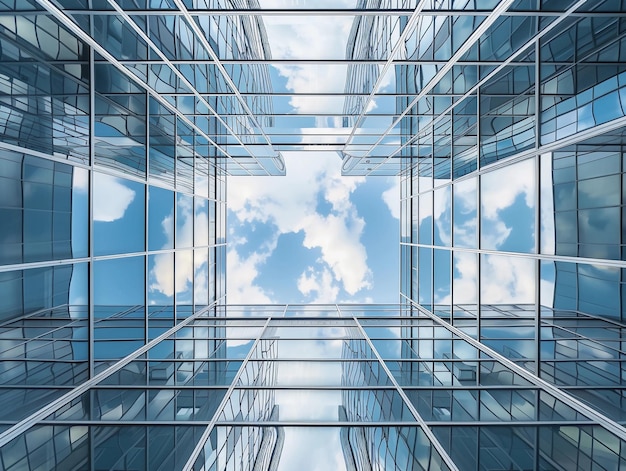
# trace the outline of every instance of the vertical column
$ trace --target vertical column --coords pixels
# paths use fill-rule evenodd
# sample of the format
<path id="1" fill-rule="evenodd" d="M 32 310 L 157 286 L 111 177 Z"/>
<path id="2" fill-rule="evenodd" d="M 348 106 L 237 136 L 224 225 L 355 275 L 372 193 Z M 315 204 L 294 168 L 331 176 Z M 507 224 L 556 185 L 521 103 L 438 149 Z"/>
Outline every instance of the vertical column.
<path id="1" fill-rule="evenodd" d="M 259 334 L 241 365 L 226 393 L 209 424 L 205 430 L 182 470 L 185 471 L 192 471 L 197 468 L 196 463 L 203 455 L 204 447 L 210 436 L 220 415 L 230 400 L 234 389 L 247 365 L 250 359 L 254 353 L 272 318 L 268 317 Z"/>
<path id="2" fill-rule="evenodd" d="M 360 323 L 356 317 L 352 317 L 359 331 L 371 349 L 382 368 L 388 376 L 404 403 L 416 420 L 422 430 L 435 449 L 449 469 L 453 471 L 458 471 L 457 467 L 438 440 L 419 414 L 385 363 Z"/>

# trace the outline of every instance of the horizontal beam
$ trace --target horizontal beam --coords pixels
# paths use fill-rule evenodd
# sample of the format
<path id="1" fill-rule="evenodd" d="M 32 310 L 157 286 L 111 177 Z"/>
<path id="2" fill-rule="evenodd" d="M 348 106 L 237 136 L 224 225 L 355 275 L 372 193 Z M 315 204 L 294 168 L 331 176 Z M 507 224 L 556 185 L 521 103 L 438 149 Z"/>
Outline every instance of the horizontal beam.
<path id="1" fill-rule="evenodd" d="M 288 427 L 292 428 L 301 427 L 325 427 L 376 428 L 387 427 L 410 428 L 421 428 L 417 422 L 408 420 L 404 421 L 365 421 L 315 420 L 295 420 L 283 421 L 269 420 L 265 421 L 235 420 L 221 420 L 214 423 L 215 427 L 252 427 L 256 428 L 269 427 L 273 428 L 280 427 Z M 438 421 L 425 420 L 424 424 L 430 427 L 482 427 L 504 426 L 509 427 L 532 427 L 543 426 L 547 427 L 586 426 L 594 426 L 598 423 L 588 420 L 555 421 L 547 420 L 504 420 L 500 421 L 488 420 L 475 420 L 469 419 L 465 421 L 444 420 Z M 109 426 L 113 427 L 136 426 L 156 427 L 161 426 L 194 426 L 201 427 L 212 423 L 208 420 L 121 420 L 44 420 L 39 425 L 54 426 Z"/>
<path id="2" fill-rule="evenodd" d="M 224 65 L 252 65 L 256 64 L 265 65 L 351 65 L 357 64 L 378 65 L 386 63 L 386 59 L 328 59 L 322 58 L 282 59 L 272 58 L 270 59 L 220 59 L 220 63 Z M 433 60 L 419 59 L 417 60 L 394 60 L 394 65 L 445 65 L 448 60 Z M 121 65 L 162 65 L 166 63 L 161 60 L 155 59 L 153 60 L 117 60 Z M 455 63 L 460 66 L 501 66 L 503 61 L 471 61 L 463 60 Z M 175 65 L 215 65 L 214 60 L 169 60 L 168 63 Z M 584 64 L 586 67 L 593 66 L 613 66 L 617 64 L 623 65 L 623 61 L 616 57 L 614 61 L 606 60 L 599 61 L 591 60 L 585 60 Z M 88 65 L 90 61 L 82 60 L 45 60 L 46 64 L 62 66 L 70 65 Z M 2 60 L 1 64 L 21 66 L 42 62 L 32 57 L 19 60 Z M 572 61 L 553 61 L 542 58 L 542 64 L 554 66 L 570 66 L 577 64 Z M 529 61 L 511 61 L 506 66 L 519 66 L 534 67 L 537 63 Z M 105 64 L 109 61 L 96 59 L 95 64 Z"/>
<path id="3" fill-rule="evenodd" d="M 353 65 L 382 65 L 388 62 L 388 59 L 317 59 L 313 58 L 291 59 L 220 59 L 221 65 L 323 65 L 336 65 L 340 66 Z M 393 60 L 393 65 L 443 65 L 449 62 L 444 60 Z M 211 60 L 169 60 L 168 62 L 175 65 L 213 65 L 216 63 Z M 498 66 L 503 63 L 499 61 L 459 61 L 455 65 L 464 66 Z M 123 64 L 134 65 L 160 65 L 165 63 L 159 60 L 120 60 L 119 62 Z M 517 66 L 534 66 L 535 62 L 517 62 L 506 65 Z M 605 62 L 611 66 L 622 62 L 617 59 L 613 62 Z M 562 65 L 572 65 L 572 62 L 567 62 Z M 555 65 L 557 63 L 547 62 L 551 65 Z"/>
<path id="4" fill-rule="evenodd" d="M 410 16 L 414 9 L 359 9 L 355 8 L 337 9 L 314 9 L 309 8 L 305 9 L 187 9 L 192 16 L 303 16 L 307 17 L 317 16 Z M 443 9 L 424 9 L 420 14 L 424 16 L 487 16 L 492 10 L 465 10 Z M 505 12 L 502 16 L 520 16 L 524 17 L 533 16 L 545 17 L 552 16 L 561 16 L 564 11 L 530 10 L 517 10 Z M 134 15 L 141 15 L 146 16 L 183 15 L 181 11 L 174 9 L 126 9 L 127 13 Z M 626 17 L 626 11 L 590 11 L 573 13 L 569 16 L 590 17 Z M 63 9 L 67 13 L 73 15 L 117 15 L 117 11 L 111 10 L 93 9 L 89 10 L 69 9 Z M 23 16 L 49 14 L 44 10 L 13 10 L 0 12 L 0 16 L 13 16 L 18 15 Z"/>

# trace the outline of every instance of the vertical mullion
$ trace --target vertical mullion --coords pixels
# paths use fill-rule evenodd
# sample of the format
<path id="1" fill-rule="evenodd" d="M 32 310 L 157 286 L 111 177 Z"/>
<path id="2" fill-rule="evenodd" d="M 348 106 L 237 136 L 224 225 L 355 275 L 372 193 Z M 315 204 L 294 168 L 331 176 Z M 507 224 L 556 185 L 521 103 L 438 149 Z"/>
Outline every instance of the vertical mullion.
<path id="1" fill-rule="evenodd" d="M 369 337 L 358 320 L 356 316 L 352 316 L 357 328 L 374 354 L 381 367 L 389 377 L 389 379 L 402 399 L 405 405 L 414 417 L 416 421 L 434 449 L 438 452 L 443 462 L 448 466 L 451 471 L 459 471 L 454 462 L 447 453 L 430 428 L 426 424 L 421 416 L 393 375 L 382 358 Z"/>
<path id="2" fill-rule="evenodd" d="M 536 198 L 535 213 L 535 253 L 539 255 L 535 261 L 535 366 L 535 374 L 540 377 L 541 369 L 541 279 L 541 248 L 542 244 L 541 233 L 541 205 L 542 172 L 541 168 L 542 164 L 542 156 L 537 152 L 535 156 L 535 171 L 536 185 L 535 194 Z M 540 107 L 541 103 L 540 96 L 540 83 L 541 79 L 540 70 L 541 63 L 540 50 L 540 38 L 535 39 L 535 98 L 535 149 L 537 150 L 540 145 Z M 539 18 L 535 18 L 537 35 L 539 32 Z M 540 8 L 540 1 L 537 0 L 537 7 Z"/>
<path id="3" fill-rule="evenodd" d="M 242 374 L 265 332 L 272 318 L 268 317 L 264 325 L 247 354 L 221 402 L 214 414 L 209 424 L 196 444 L 196 445 L 183 468 L 183 471 L 191 471 L 195 469 L 194 465 L 196 460 L 200 455 L 216 424 L 219 416 L 223 411 L 230 400 L 233 391 Z"/>
<path id="4" fill-rule="evenodd" d="M 88 266 L 88 376 L 91 380 L 94 376 L 94 358 L 95 346 L 94 342 L 95 326 L 94 285 L 94 255 L 93 232 L 94 226 L 93 222 L 94 206 L 93 196 L 94 192 L 94 178 L 93 174 L 95 155 L 95 55 L 93 47 L 85 45 L 89 50 L 89 146 L 88 201 L 88 222 L 87 226 L 88 238 L 88 254 L 89 259 Z M 92 428 L 90 428 L 90 433 L 88 433 L 89 449 L 88 461 L 91 469 L 95 469 L 95 441 Z M 90 15 L 89 22 L 90 35 L 94 38 L 94 18 Z M 93 392 L 90 388 L 89 393 L 90 404 L 93 404 Z M 89 0 L 90 8 L 92 7 L 92 0 Z"/>
<path id="5" fill-rule="evenodd" d="M 476 144 L 476 167 L 477 171 L 476 182 L 476 228 L 475 233 L 476 239 L 475 243 L 476 247 L 476 251 L 474 255 L 476 263 L 476 309 L 475 313 L 476 325 L 476 339 L 480 343 L 481 333 L 481 273 L 482 257 L 480 250 L 482 246 L 481 241 L 481 177 L 480 172 L 482 171 L 481 158 L 481 86 L 476 87 L 476 133 L 477 137 Z M 476 428 L 476 466 L 480 468 L 480 429 Z M 477 382 L 480 383 L 480 361 L 478 367 Z M 477 74 L 480 84 L 480 65 L 478 66 Z M 481 60 L 480 47 L 477 52 L 479 61 Z M 478 417 L 480 421 L 480 406 L 478 409 Z M 480 390 L 478 393 L 478 400 L 480 400 Z M 480 356 L 479 351 L 476 355 Z"/>
<path id="6" fill-rule="evenodd" d="M 89 152 L 90 156 L 89 166 L 88 219 L 88 243 L 89 273 L 88 296 L 89 300 L 88 309 L 88 363 L 89 378 L 94 377 L 94 340 L 95 318 L 94 295 L 94 226 L 93 222 L 94 206 L 94 178 L 95 142 L 95 56 L 93 47 L 89 47 L 89 105 L 90 109 L 89 114 Z M 90 21 L 90 28 L 93 29 L 93 21 Z"/>
<path id="7" fill-rule="evenodd" d="M 455 137 L 454 114 L 454 109 L 449 112 L 451 117 L 450 128 L 451 141 L 450 146 L 450 181 L 449 185 L 450 211 L 450 224 L 449 228 L 450 234 L 450 246 L 448 250 L 450 275 L 449 276 L 450 308 L 450 317 L 449 322 L 454 326 L 454 287 L 453 283 L 454 279 L 454 256 L 453 258 L 455 241 L 454 240 L 454 190 L 454 143 Z M 452 354 L 454 354 L 454 343 L 452 343 Z M 452 33 L 452 24 L 450 30 Z"/>
<path id="8" fill-rule="evenodd" d="M 178 246 L 177 228 L 178 218 L 178 190 L 177 186 L 178 182 L 177 170 L 178 140 L 178 116 L 174 114 L 174 167 L 173 171 L 174 175 L 173 208 L 173 240 L 172 263 L 172 277 L 174 281 L 173 292 L 173 305 L 172 307 L 173 325 L 177 325 L 177 302 L 178 298 L 176 290 L 176 277 L 177 267 L 176 269 Z"/>
<path id="9" fill-rule="evenodd" d="M 149 198 L 150 162 L 150 104 L 151 96 L 150 92 L 146 89 L 145 120 L 145 127 L 146 131 L 145 140 L 145 170 L 144 207 L 144 298 L 145 302 L 144 309 L 144 343 L 147 344 L 150 340 L 149 327 L 150 329 L 149 312 L 149 250 L 149 237 L 148 233 L 149 221 L 149 207 L 150 203 Z M 145 427 L 145 466 L 148 467 L 150 460 L 150 438 L 149 440 L 150 427 Z M 146 391 L 144 395 L 145 410 L 149 411 L 149 391 Z M 148 20 L 146 17 L 146 25 Z"/>
<path id="10" fill-rule="evenodd" d="M 148 238 L 149 216 L 149 186 L 150 142 L 150 129 L 149 125 L 150 107 L 150 101 L 151 97 L 150 93 L 146 90 L 146 99 L 145 116 L 146 132 L 145 141 L 146 145 L 145 149 L 146 169 L 146 181 L 144 191 L 144 223 L 144 298 L 145 302 L 144 313 L 144 343 L 149 342 L 149 313 L 148 286 L 149 282 L 148 278 L 149 274 L 148 256 L 149 242 Z"/>
<path id="11" fill-rule="evenodd" d="M 481 240 L 482 236 L 481 217 L 482 210 L 481 205 L 481 175 L 479 174 L 476 178 L 476 248 L 475 257 L 477 265 L 476 302 L 476 311 L 475 315 L 476 321 L 476 338 L 480 342 L 481 334 L 481 273 L 482 257 L 480 250 L 482 245 Z M 480 87 L 477 91 L 477 167 L 480 173 L 481 165 L 480 158 L 481 154 L 480 117 L 481 119 L 480 92 Z"/>

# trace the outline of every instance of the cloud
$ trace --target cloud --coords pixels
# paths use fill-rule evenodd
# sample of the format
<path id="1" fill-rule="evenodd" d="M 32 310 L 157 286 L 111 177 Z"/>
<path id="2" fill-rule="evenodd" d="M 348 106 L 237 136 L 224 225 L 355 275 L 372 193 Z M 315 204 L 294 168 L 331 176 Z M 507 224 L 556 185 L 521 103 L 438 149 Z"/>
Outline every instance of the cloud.
<path id="1" fill-rule="evenodd" d="M 514 227 L 508 226 L 501 218 L 502 211 L 513 206 L 518 196 L 523 196 L 527 208 L 535 208 L 535 159 L 530 159 L 525 161 L 502 168 L 484 175 L 481 179 L 481 214 L 486 221 L 482 224 L 481 241 L 482 247 L 488 249 L 499 249 L 514 231 L 518 234 L 518 238 L 523 239 L 515 244 L 523 251 L 534 242 L 534 228 L 528 224 L 528 217 L 518 217 L 514 222 Z"/>
<path id="2" fill-rule="evenodd" d="M 254 253 L 249 257 L 245 259 L 241 258 L 235 249 L 230 249 L 227 254 L 227 277 L 228 287 L 227 291 L 228 301 L 231 304 L 273 304 L 273 302 L 267 294 L 258 286 L 253 283 L 258 275 L 258 266 L 264 262 L 267 257 L 267 254 Z"/>
<path id="3" fill-rule="evenodd" d="M 498 248 L 506 241 L 513 229 L 509 227 L 502 221 L 500 220 L 489 221 L 487 225 L 483 224 L 483 227 L 487 226 L 488 228 L 483 229 L 481 239 L 483 248 Z"/>
<path id="4" fill-rule="evenodd" d="M 552 279 L 541 278 L 540 283 L 540 302 L 541 306 L 554 307 L 554 297 L 555 285 L 554 278 Z"/>
<path id="5" fill-rule="evenodd" d="M 324 179 L 322 183 L 324 190 L 324 196 L 327 202 L 331 203 L 334 211 L 345 213 L 351 211 L 353 206 L 350 200 L 350 194 L 357 188 L 358 184 L 364 181 L 363 177 L 358 179 L 357 178 L 343 177 L 338 173 L 331 173 L 327 171 L 324 176 Z"/>
<path id="6" fill-rule="evenodd" d="M 285 429 L 285 440 L 280 460 L 281 469 L 304 469 L 313 471 L 346 470 L 340 436 L 340 429 L 336 427 L 290 427 Z M 278 390 L 275 397 L 281 420 L 302 420 L 313 421 L 338 419 L 338 407 L 343 404 L 341 391 L 311 391 L 304 390 Z M 306 348 L 302 348 L 302 342 L 284 340 L 280 346 L 280 355 L 285 358 L 305 358 L 311 360 L 317 360 L 327 358 L 341 358 L 345 344 L 341 338 L 348 334 L 345 328 L 325 328 L 305 327 L 294 330 L 290 329 L 287 335 L 295 335 L 310 339 L 318 339 L 318 341 L 306 341 Z M 304 369 L 300 362 L 281 362 L 277 367 L 278 385 L 295 385 L 306 386 L 314 384 L 342 384 L 342 369 L 340 364 L 328 362 L 320 363 L 307 361 Z M 302 408 L 304 403 L 313 406 Z"/>
<path id="7" fill-rule="evenodd" d="M 434 197 L 434 203 L 433 207 L 434 219 L 434 223 L 437 229 L 437 233 L 444 245 L 451 246 L 451 196 L 450 187 L 435 190 Z"/>
<path id="8" fill-rule="evenodd" d="M 157 291 L 168 297 L 172 297 L 174 293 L 174 266 L 173 255 L 169 253 L 165 253 L 163 254 L 158 254 L 154 256 L 155 263 L 150 272 L 150 280 L 149 291 Z"/>
<path id="9" fill-rule="evenodd" d="M 359 299 L 360 298 L 355 298 L 339 299 L 337 303 L 342 305 L 345 304 L 373 304 L 375 303 L 374 299 L 370 296 L 366 296 L 366 297 Z"/>
<path id="10" fill-rule="evenodd" d="M 477 179 L 469 179 L 458 182 L 454 186 L 454 203 L 455 207 L 454 228 L 455 245 L 466 247 L 477 247 Z"/>
<path id="11" fill-rule="evenodd" d="M 229 208 L 242 223 L 271 223 L 276 226 L 276 232 L 271 241 L 261 248 L 265 255 L 256 261 L 257 268 L 274 248 L 280 234 L 304 232 L 304 247 L 321 250 L 320 266 L 328 268 L 334 279 L 350 294 L 371 287 L 371 273 L 367 265 L 367 252 L 360 240 L 365 224 L 350 199 L 352 192 L 366 179 L 362 177 L 340 177 L 341 161 L 335 153 L 290 152 L 284 155 L 288 170 L 286 176 L 268 181 L 267 177 L 238 177 L 230 180 L 228 198 Z M 324 216 L 316 211 L 320 194 L 332 206 L 330 214 Z M 231 289 L 231 282 L 235 283 L 234 276 L 229 272 L 229 294 Z M 333 291 L 324 291 L 327 295 Z"/>
<path id="12" fill-rule="evenodd" d="M 387 190 L 383 192 L 382 196 L 383 200 L 388 207 L 393 217 L 399 220 L 400 218 L 400 177 L 392 177 L 393 183 L 391 187 Z"/>
<path id="13" fill-rule="evenodd" d="M 536 298 L 535 277 L 535 260 L 519 257 L 486 255 L 481 258 L 481 304 L 510 304 L 517 303 L 528 304 L 535 303 Z"/>
<path id="14" fill-rule="evenodd" d="M 150 272 L 150 278 L 151 282 L 149 288 L 152 291 L 156 291 L 168 297 L 173 296 L 175 292 L 178 296 L 183 296 L 176 301 L 183 302 L 191 302 L 191 290 L 195 269 L 200 267 L 194 267 L 193 250 L 178 250 L 175 255 L 176 261 L 169 252 L 154 255 L 155 262 L 153 267 Z M 197 260 L 198 265 L 202 264 L 201 260 Z"/>
<path id="15" fill-rule="evenodd" d="M 340 427 L 286 427 L 285 440 L 280 461 L 282 469 L 299 469 L 311 471 L 323 471 L 332 470 L 341 471 L 346 469 L 340 436 Z M 302 402 L 298 405 L 302 409 Z"/>
<path id="16" fill-rule="evenodd" d="M 331 273 L 327 268 L 320 271 L 315 271 L 314 267 L 308 267 L 306 271 L 302 273 L 297 282 L 298 289 L 303 295 L 307 296 L 315 292 L 317 296 L 315 298 L 311 303 L 332 303 L 336 301 L 339 291 L 338 286 L 334 283 L 334 279 Z"/>
<path id="17" fill-rule="evenodd" d="M 197 305 L 209 305 L 209 297 L 208 286 L 209 282 L 208 275 L 208 260 L 206 259 L 199 261 L 195 261 L 194 268 L 194 300 Z"/>
<path id="18" fill-rule="evenodd" d="M 304 232 L 304 248 L 320 250 L 322 255 L 314 267 L 304 272 L 298 281 L 301 292 L 316 296 L 318 301 L 333 302 L 342 288 L 351 295 L 371 287 L 371 273 L 367 265 L 367 253 L 360 239 L 365 225 L 350 198 L 357 186 L 366 180 L 362 177 L 341 177 L 341 160 L 336 153 L 311 151 L 313 144 L 341 144 L 346 137 L 340 117 L 316 118 L 316 129 L 306 128 L 300 130 L 301 142 L 307 144 L 308 152 L 287 152 L 283 154 L 287 169 L 287 176 L 270 180 L 256 177 L 241 177 L 230 179 L 228 187 L 228 205 L 240 222 L 250 224 L 257 222 L 274 224 L 277 233 L 264 245 L 259 247 L 259 257 L 249 261 L 248 272 L 241 274 L 252 282 L 267 255 L 272 252 L 281 234 Z M 350 16 L 278 15 L 265 17 L 264 22 L 272 52 L 274 59 L 343 59 L 353 20 Z M 279 64 L 274 67 L 285 80 L 286 90 L 294 93 L 289 103 L 291 113 L 319 115 L 343 113 L 343 96 L 323 96 L 328 93 L 343 93 L 347 69 L 346 65 L 314 64 Z M 355 0 L 320 0 L 315 4 L 315 8 L 330 8 L 355 7 Z M 261 8 L 290 9 L 294 7 L 294 0 L 260 0 Z M 243 288 L 229 267 L 228 286 L 229 299 L 236 284 Z M 329 214 L 323 215 L 316 210 L 320 198 L 331 206 Z M 228 258 L 228 266 L 238 269 Z M 314 96 L 301 96 L 308 93 L 322 94 Z M 256 292 L 256 296 L 263 297 L 261 292 Z M 229 257 L 237 252 L 230 250 Z M 248 262 L 238 259 L 238 263 Z"/>
<path id="19" fill-rule="evenodd" d="M 454 304 L 475 304 L 477 301 L 477 287 L 478 267 L 476 254 L 467 252 L 462 252 L 458 251 L 454 253 L 453 261 L 455 273 L 453 277 L 453 282 Z M 449 297 L 438 302 L 442 304 L 449 304 Z"/>
<path id="20" fill-rule="evenodd" d="M 94 216 L 94 221 L 108 222 L 112 222 L 123 218 L 126 211 L 129 206 L 135 198 L 135 191 L 124 185 L 121 179 L 108 175 L 98 173 L 94 173 L 94 191 L 93 198 Z M 80 181 L 76 182 L 80 185 Z"/>
<path id="21" fill-rule="evenodd" d="M 77 167 L 73 167 L 73 177 L 72 186 L 74 190 L 82 192 L 87 192 L 89 187 L 89 172 L 85 169 Z"/>
<path id="22" fill-rule="evenodd" d="M 193 247 L 194 226 L 193 225 L 193 198 L 189 197 L 183 197 L 179 194 L 177 198 L 177 211 L 176 215 L 177 219 L 176 227 L 176 247 Z"/>
<path id="23" fill-rule="evenodd" d="M 541 253 L 548 254 L 555 254 L 555 232 L 554 209 L 554 188 L 552 178 L 552 153 L 540 155 L 541 176 L 540 188 L 541 194 L 541 212 L 540 216 L 541 220 L 541 238 Z M 577 228 L 572 228 L 572 230 L 577 231 Z"/>
<path id="24" fill-rule="evenodd" d="M 356 211 L 351 211 L 351 215 L 330 215 L 326 217 L 316 214 L 311 214 L 304 218 L 304 224 L 305 238 L 303 244 L 308 249 L 321 248 L 323 261 L 328 264 L 332 270 L 335 279 L 343 283 L 343 288 L 350 294 L 354 294 L 363 288 L 371 288 L 370 278 L 371 274 L 367 264 L 367 256 L 365 248 L 359 241 L 365 225 L 365 221 L 355 215 Z"/>
<path id="25" fill-rule="evenodd" d="M 306 144 L 306 150 L 314 150 L 329 151 L 329 145 L 341 148 L 346 140 L 349 129 L 340 127 L 341 123 L 334 118 L 331 123 L 334 127 L 326 127 L 327 122 L 319 124 L 314 127 L 304 128 L 299 129 L 298 132 L 300 139 L 299 144 Z M 294 145 L 295 149 L 299 146 Z M 356 133 L 363 133 L 358 131 Z"/>
<path id="26" fill-rule="evenodd" d="M 524 196 L 526 205 L 532 209 L 535 204 L 535 195 L 534 160 L 530 159 L 519 163 L 508 166 L 486 174 L 481 178 L 481 191 L 482 213 L 484 217 L 493 220 L 497 219 L 499 212 L 513 205 L 516 199 L 520 194 Z"/>
<path id="27" fill-rule="evenodd" d="M 480 288 L 482 304 L 530 304 L 535 303 L 536 296 L 535 277 L 535 260 L 511 256 L 489 255 L 482 255 L 481 260 L 481 267 Z M 454 304 L 476 304 L 478 288 L 478 267 L 476 254 L 457 251 L 454 255 L 453 261 L 454 267 L 453 289 L 454 295 Z M 450 304 L 450 296 L 435 301 L 441 304 Z M 542 281 L 541 289 L 547 291 L 553 289 Z"/>
<path id="28" fill-rule="evenodd" d="M 195 290 L 197 302 L 206 303 L 207 296 L 203 289 L 207 286 L 206 274 L 202 267 L 209 262 L 200 256 L 194 257 L 194 250 L 177 250 L 175 263 L 171 254 L 167 253 L 155 254 L 154 259 L 154 265 L 149 274 L 150 283 L 149 287 L 150 291 L 158 292 L 170 298 L 175 293 L 187 297 L 186 302 L 191 302 L 191 289 L 195 277 L 198 285 Z M 208 208 L 206 202 L 202 205 L 197 205 L 194 212 L 193 198 L 177 198 L 177 217 L 178 221 L 176 233 L 177 247 L 190 248 L 194 246 L 194 236 L 198 241 L 197 245 L 206 245 L 208 241 Z M 174 236 L 172 229 L 172 212 L 161 221 L 161 225 L 168 242 L 164 246 L 171 247 Z M 173 268 L 176 262 L 176 269 Z"/>

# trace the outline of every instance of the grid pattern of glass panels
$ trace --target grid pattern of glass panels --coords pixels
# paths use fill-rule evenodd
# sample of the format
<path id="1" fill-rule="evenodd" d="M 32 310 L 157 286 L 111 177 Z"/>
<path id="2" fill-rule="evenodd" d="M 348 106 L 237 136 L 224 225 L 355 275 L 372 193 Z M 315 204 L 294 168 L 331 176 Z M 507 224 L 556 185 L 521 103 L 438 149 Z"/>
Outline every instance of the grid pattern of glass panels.
<path id="1" fill-rule="evenodd" d="M 268 8 L 256 0 L 0 0 L 0 405 L 0 469 L 110 469 L 261 470 L 296 469 L 333 459 L 337 469 L 488 469 L 625 469 L 626 418 L 624 349 L 626 253 L 624 246 L 626 86 L 624 0 L 355 0 L 353 7 L 328 9 L 313 2 L 294 1 L 290 9 Z M 230 306 L 225 304 L 226 180 L 231 175 L 283 175 L 282 150 L 340 150 L 346 175 L 401 175 L 401 305 L 287 306 Z M 329 50 L 328 57 L 272 57 L 263 17 L 331 16 L 354 17 L 345 52 Z M 314 68 L 328 66 L 347 78 L 341 90 L 273 90 L 278 67 Z M 313 114 L 284 105 L 297 100 L 320 103 Z"/>
<path id="2" fill-rule="evenodd" d="M 434 315 L 549 384 L 618 423 L 624 423 L 623 289 L 623 139 L 624 113 L 621 105 L 622 69 L 621 20 L 609 13 L 623 11 L 623 2 L 513 2 L 510 13 L 517 8 L 528 10 L 527 15 L 504 15 L 497 19 L 441 78 L 438 66 L 428 75 L 424 69 L 444 47 L 448 59 L 468 42 L 445 46 L 468 19 L 464 17 L 423 17 L 418 28 L 429 41 L 418 41 L 418 64 L 395 67 L 408 99 L 397 102 L 399 152 L 395 155 L 402 169 L 401 254 L 402 271 L 401 294 L 405 302 Z M 539 429 L 527 436 L 550 448 L 565 469 L 594 467 L 564 456 L 580 456 L 563 441 L 547 439 L 547 429 Z M 542 401 L 535 393 L 517 387 L 515 403 Z M 551 469 L 555 464 L 539 461 L 534 468 Z M 618 465 L 606 463 L 601 466 L 608 470 Z M 392 159 L 383 154 L 381 166 Z M 586 440 L 594 433 L 585 427 Z"/>
<path id="3" fill-rule="evenodd" d="M 92 467 L 96 469 L 269 469 L 294 462 L 294 453 L 313 466 L 320 459 L 319 450 L 339 456 L 346 469 L 547 469 L 581 469 L 604 466 L 606 470 L 626 460 L 626 445 L 619 426 L 428 312 L 391 305 L 291 306 L 224 306 L 209 314 L 196 314 L 89 380 L 64 391 L 58 399 L 8 430 L 0 455 L 4 469 L 62 469 Z M 7 425 L 17 421 L 5 416 L 1 422 Z"/>
<path id="4" fill-rule="evenodd" d="M 401 247 L 402 271 L 401 294 L 403 301 L 433 315 L 571 397 L 616 422 L 624 424 L 624 365 L 622 331 L 624 326 L 623 175 L 624 113 L 622 107 L 622 19 L 610 14 L 623 11 L 623 2 L 514 2 L 455 62 L 450 58 L 468 41 L 454 42 L 457 30 L 463 31 L 469 16 L 425 17 L 418 19 L 419 42 L 414 56 L 420 64 L 396 66 L 396 74 L 407 97 L 397 103 L 398 154 L 380 156 L 380 169 L 396 157 L 402 173 Z M 577 456 L 563 441 L 548 439 L 546 428 L 536 430 L 541 444 L 562 455 L 557 461 L 568 470 L 594 467 L 565 457 Z M 516 388 L 526 399 L 511 400 L 531 403 L 542 398 L 527 390 Z M 554 468 L 551 462 L 535 462 L 535 469 Z M 356 170 L 365 166 L 362 159 L 354 161 Z M 527 10 L 527 15 L 513 15 L 517 8 Z M 443 47 L 447 61 L 437 63 Z M 619 465 L 607 462 L 601 466 L 611 470 Z M 436 64 L 428 74 L 429 60 Z"/>

